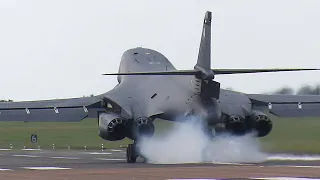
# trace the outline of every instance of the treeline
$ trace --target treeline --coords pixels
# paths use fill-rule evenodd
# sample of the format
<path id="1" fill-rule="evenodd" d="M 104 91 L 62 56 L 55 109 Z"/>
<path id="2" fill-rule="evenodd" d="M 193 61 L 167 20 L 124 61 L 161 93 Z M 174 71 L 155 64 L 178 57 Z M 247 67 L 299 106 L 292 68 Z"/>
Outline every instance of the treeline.
<path id="1" fill-rule="evenodd" d="M 8 100 L 0 100 L 0 102 L 12 102 L 14 101 L 10 99 Z"/>
<path id="2" fill-rule="evenodd" d="M 296 95 L 320 95 L 320 85 L 311 86 L 309 85 L 305 85 L 299 88 L 300 89 L 295 90 L 289 87 L 286 87 L 280 88 L 270 93 L 271 94 L 279 94 Z"/>
<path id="3" fill-rule="evenodd" d="M 87 95 L 83 95 L 83 97 L 94 97 L 94 94 L 92 94 L 88 96 Z"/>

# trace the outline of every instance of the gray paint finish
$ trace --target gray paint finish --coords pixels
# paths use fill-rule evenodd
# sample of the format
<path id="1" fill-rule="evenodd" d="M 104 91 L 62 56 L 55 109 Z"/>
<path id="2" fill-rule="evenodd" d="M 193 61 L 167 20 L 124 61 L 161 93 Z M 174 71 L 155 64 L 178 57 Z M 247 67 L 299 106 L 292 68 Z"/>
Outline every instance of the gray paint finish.
<path id="1" fill-rule="evenodd" d="M 164 55 L 154 50 L 145 48 L 135 48 L 125 51 L 121 59 L 118 73 L 106 74 L 107 75 L 117 75 L 119 84 L 111 90 L 103 94 L 93 97 L 38 101 L 0 103 L 0 121 L 80 121 L 87 117 L 94 117 L 98 118 L 98 111 L 108 112 L 111 111 L 116 113 L 123 118 L 132 123 L 142 118 L 159 118 L 174 121 L 186 115 L 194 114 L 199 115 L 209 122 L 210 126 L 218 123 L 225 122 L 220 115 L 243 117 L 252 116 L 255 110 L 267 109 L 269 103 L 276 103 L 270 112 L 279 116 L 286 117 L 315 116 L 320 116 L 314 110 L 319 108 L 320 100 L 320 96 L 301 96 L 248 94 L 220 89 L 220 83 L 214 81 L 214 76 L 226 74 L 233 74 L 290 71 L 313 70 L 319 69 L 210 69 L 211 33 L 211 12 L 206 12 L 200 46 L 199 52 L 198 61 L 193 70 L 177 70 Z M 298 103 L 310 103 L 302 108 L 298 108 Z M 112 108 L 108 108 L 108 104 L 112 104 Z M 55 112 L 55 108 L 59 110 L 59 114 Z"/>

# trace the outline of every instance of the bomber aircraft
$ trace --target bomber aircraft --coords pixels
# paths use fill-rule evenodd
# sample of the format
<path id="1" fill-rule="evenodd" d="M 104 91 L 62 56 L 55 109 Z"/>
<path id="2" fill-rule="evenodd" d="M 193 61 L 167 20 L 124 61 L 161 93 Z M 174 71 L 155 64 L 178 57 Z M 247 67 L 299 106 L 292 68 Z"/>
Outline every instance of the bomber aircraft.
<path id="1" fill-rule="evenodd" d="M 101 138 L 110 141 L 117 141 L 126 138 L 133 140 L 133 144 L 128 144 L 126 155 L 128 163 L 135 163 L 139 154 L 137 150 L 137 141 L 144 136 L 153 136 L 155 129 L 153 122 L 156 118 L 165 120 L 174 121 L 190 115 L 199 116 L 204 123 L 203 130 L 207 133 L 211 133 L 218 124 L 224 124 L 224 131 L 238 136 L 248 132 L 256 131 L 256 137 L 266 136 L 272 130 L 272 122 L 268 113 L 281 117 L 320 116 L 320 96 L 298 95 L 277 95 L 247 94 L 219 88 L 221 84 L 214 80 L 215 76 L 230 74 L 236 74 L 270 72 L 320 70 L 318 69 L 211 69 L 211 26 L 212 14 L 209 10 L 205 14 L 197 62 L 192 70 L 177 70 L 164 55 L 154 50 L 140 47 L 127 50 L 122 56 L 118 73 L 102 74 L 106 75 L 117 75 L 118 84 L 114 88 L 107 92 L 97 96 L 65 99 L 13 102 L 6 102 L 0 103 L 0 121 L 50 122 L 54 121 L 67 122 L 77 122 L 87 118 L 97 118 L 98 133 Z"/>

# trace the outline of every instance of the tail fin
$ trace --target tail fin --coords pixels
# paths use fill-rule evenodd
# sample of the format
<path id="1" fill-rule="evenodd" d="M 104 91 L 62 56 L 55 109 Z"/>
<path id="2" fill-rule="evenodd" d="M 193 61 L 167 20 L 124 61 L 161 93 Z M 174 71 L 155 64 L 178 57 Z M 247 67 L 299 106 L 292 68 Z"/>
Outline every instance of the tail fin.
<path id="1" fill-rule="evenodd" d="M 320 70 L 315 68 L 313 69 L 211 69 L 211 28 L 212 14 L 209 10 L 205 14 L 204 20 L 201 40 L 198 57 L 197 63 L 194 67 L 194 70 L 185 70 L 167 71 L 153 72 L 155 71 L 149 72 L 134 72 L 112 73 L 102 74 L 105 75 L 180 75 L 178 76 L 185 75 L 194 75 L 200 79 L 214 79 L 214 75 L 236 74 L 255 73 L 272 72 L 293 71 L 303 71 L 316 70 Z"/>
<path id="2" fill-rule="evenodd" d="M 205 14 L 203 25 L 201 41 L 199 51 L 197 63 L 194 68 L 195 70 L 206 71 L 210 70 L 211 68 L 211 29 L 212 13 L 209 11 L 208 10 Z"/>

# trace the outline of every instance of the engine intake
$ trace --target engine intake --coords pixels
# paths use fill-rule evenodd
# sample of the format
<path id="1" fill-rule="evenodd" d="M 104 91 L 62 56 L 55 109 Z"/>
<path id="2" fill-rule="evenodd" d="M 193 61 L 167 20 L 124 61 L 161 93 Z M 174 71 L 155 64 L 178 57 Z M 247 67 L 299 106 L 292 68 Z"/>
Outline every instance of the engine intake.
<path id="1" fill-rule="evenodd" d="M 272 123 L 271 119 L 266 115 L 261 112 L 255 112 L 254 115 L 254 128 L 257 132 L 257 136 L 259 137 L 263 137 L 267 135 L 271 132 L 273 124 Z"/>
<path id="2" fill-rule="evenodd" d="M 230 116 L 227 122 L 226 123 L 226 129 L 233 134 L 238 135 L 244 135 L 246 132 L 246 128 L 245 119 L 241 118 L 243 117 L 235 116 Z"/>
<path id="3" fill-rule="evenodd" d="M 126 120 L 119 115 L 114 113 L 101 113 L 99 116 L 99 131 L 98 133 L 100 137 L 106 140 L 113 141 L 121 140 L 125 138 L 126 136 Z"/>
<path id="4" fill-rule="evenodd" d="M 135 120 L 133 126 L 133 138 L 136 139 L 137 139 L 141 137 L 150 137 L 154 135 L 155 129 L 154 125 L 150 119 L 145 117 L 140 117 Z"/>

